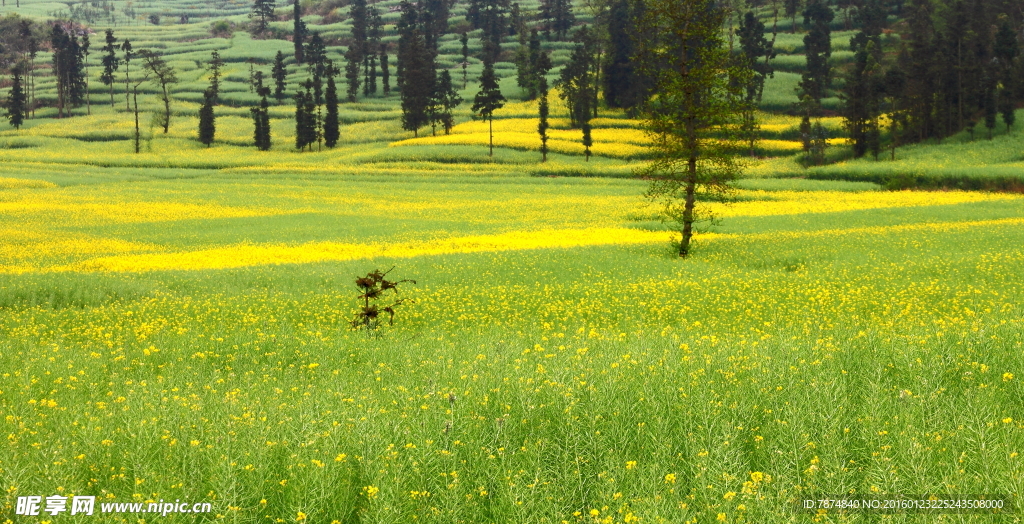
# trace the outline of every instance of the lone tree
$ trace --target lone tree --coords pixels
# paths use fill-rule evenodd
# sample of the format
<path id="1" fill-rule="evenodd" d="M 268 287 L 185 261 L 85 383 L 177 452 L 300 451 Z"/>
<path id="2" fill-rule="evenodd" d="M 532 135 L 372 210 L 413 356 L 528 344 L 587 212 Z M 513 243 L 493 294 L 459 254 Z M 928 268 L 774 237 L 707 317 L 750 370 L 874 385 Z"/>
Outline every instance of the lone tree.
<path id="1" fill-rule="evenodd" d="M 174 69 L 170 66 L 158 55 L 150 50 L 140 50 L 137 55 L 143 60 L 143 67 L 152 75 L 153 81 L 159 84 L 161 91 L 161 99 L 164 104 L 164 112 L 160 121 L 162 125 L 164 134 L 168 133 L 171 113 L 170 104 L 170 97 L 169 86 L 178 82 Z"/>
<path id="2" fill-rule="evenodd" d="M 493 67 L 490 62 L 485 62 L 483 71 L 480 81 L 481 88 L 475 97 L 472 111 L 487 119 L 489 124 L 489 156 L 493 156 L 493 115 L 494 111 L 501 108 L 506 100 L 501 93 Z"/>
<path id="3" fill-rule="evenodd" d="M 215 132 L 214 97 L 213 90 L 209 88 L 204 91 L 204 101 L 199 111 L 199 122 L 198 135 L 199 141 L 208 147 L 213 143 Z"/>
<path id="4" fill-rule="evenodd" d="M 124 57 L 123 62 L 125 66 L 126 84 L 126 110 L 131 111 L 131 103 L 130 99 L 131 91 L 130 82 L 131 84 L 129 67 L 131 59 L 135 57 L 131 42 L 126 38 L 122 44 L 121 49 L 124 53 Z"/>
<path id="5" fill-rule="evenodd" d="M 641 34 L 653 36 L 642 40 L 640 47 L 641 66 L 653 80 L 653 98 L 647 105 L 644 116 L 645 130 L 652 140 L 656 158 L 637 173 L 652 180 L 646 195 L 654 203 L 661 204 L 663 219 L 678 223 L 681 235 L 678 250 L 679 257 L 688 257 L 695 222 L 712 218 L 698 199 L 721 197 L 727 193 L 739 170 L 731 146 L 731 137 L 741 120 L 743 84 L 750 71 L 738 65 L 724 45 L 722 28 L 728 12 L 714 0 L 649 0 L 640 24 Z"/>
<path id="6" fill-rule="evenodd" d="M 253 6 L 249 16 L 253 21 L 251 32 L 255 35 L 262 35 L 267 29 L 269 22 L 276 20 L 275 9 L 276 5 L 275 0 L 254 0 Z"/>
<path id="7" fill-rule="evenodd" d="M 7 111 L 7 117 L 11 125 L 16 129 L 20 129 L 25 117 L 27 106 L 27 98 L 22 86 L 24 64 L 20 64 L 12 68 L 11 73 L 11 89 L 6 103 Z"/>
<path id="8" fill-rule="evenodd" d="M 100 76 L 100 79 L 103 84 L 109 86 L 110 90 L 110 95 L 111 107 L 114 108 L 114 92 L 113 88 L 115 81 L 115 74 L 119 67 L 121 60 L 116 56 L 117 44 L 117 40 L 114 36 L 112 28 L 105 31 L 105 46 L 100 49 L 104 54 L 101 59 L 103 67 L 103 71 Z"/>

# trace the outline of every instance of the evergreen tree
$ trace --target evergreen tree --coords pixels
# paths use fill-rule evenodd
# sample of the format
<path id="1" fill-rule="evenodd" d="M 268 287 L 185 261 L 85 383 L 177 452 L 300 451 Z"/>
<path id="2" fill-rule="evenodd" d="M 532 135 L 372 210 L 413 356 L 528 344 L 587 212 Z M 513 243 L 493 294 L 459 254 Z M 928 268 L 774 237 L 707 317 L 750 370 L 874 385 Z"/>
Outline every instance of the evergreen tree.
<path id="1" fill-rule="evenodd" d="M 803 0 L 784 0 L 784 5 L 785 15 L 791 18 L 791 34 L 795 34 L 796 30 L 796 18 L 803 4 Z"/>
<path id="2" fill-rule="evenodd" d="M 275 0 L 254 0 L 254 2 L 249 17 L 253 22 L 251 29 L 252 35 L 262 35 L 266 30 L 270 22 L 277 20 L 275 12 L 276 5 Z"/>
<path id="3" fill-rule="evenodd" d="M 53 24 L 51 32 L 51 45 L 54 76 L 56 80 L 58 111 L 58 117 L 70 116 L 70 108 L 79 105 L 84 101 L 85 87 L 85 76 L 83 68 L 83 53 L 75 35 L 67 31 L 59 24 Z"/>
<path id="4" fill-rule="evenodd" d="M 27 98 L 22 86 L 24 65 L 20 64 L 11 69 L 11 86 L 9 95 L 7 99 L 6 107 L 7 111 L 6 116 L 10 123 L 15 129 L 19 129 L 23 122 L 26 114 L 26 107 Z"/>
<path id="5" fill-rule="evenodd" d="M 28 79 L 28 90 L 27 95 L 29 99 L 26 114 L 26 117 L 30 111 L 33 117 L 36 104 L 34 76 L 35 60 L 39 50 L 39 42 L 33 30 L 34 23 L 30 20 L 22 20 L 19 25 L 19 35 L 24 44 L 28 59 L 27 71 Z"/>
<path id="6" fill-rule="evenodd" d="M 1017 38 L 1009 22 L 1004 20 L 996 34 L 993 53 L 998 61 L 1000 84 L 998 92 L 998 110 L 1002 115 L 1002 119 L 1008 130 L 1012 128 L 1015 120 L 1015 110 L 1017 99 L 1017 90 L 1014 86 L 1021 83 L 1016 77 L 1017 68 L 1015 62 L 1020 52 Z"/>
<path id="7" fill-rule="evenodd" d="M 575 128 L 581 126 L 581 113 L 577 109 L 577 105 L 586 108 L 588 122 L 593 100 L 593 93 L 596 88 L 593 77 L 592 63 L 594 54 L 590 46 L 593 41 L 587 26 L 583 26 L 577 32 L 574 40 L 577 44 L 571 53 L 569 62 L 562 68 L 558 85 L 560 89 L 559 96 L 565 101 L 569 114 L 571 126 Z"/>
<path id="8" fill-rule="evenodd" d="M 774 40 L 768 41 L 765 37 L 765 25 L 754 16 L 753 12 L 748 11 L 741 20 L 738 33 L 744 66 L 754 73 L 748 77 L 750 82 L 745 86 L 745 92 L 742 129 L 750 148 L 750 154 L 753 155 L 755 143 L 759 135 L 759 126 L 756 121 L 755 111 L 761 101 L 766 77 L 773 77 L 773 69 L 770 62 L 775 56 L 774 45 Z"/>
<path id="9" fill-rule="evenodd" d="M 256 94 L 260 97 L 259 105 L 250 109 L 254 122 L 254 144 L 259 150 L 264 151 L 270 150 L 271 146 L 271 133 L 269 115 L 269 106 L 268 97 L 270 94 L 270 88 L 264 85 L 264 76 L 262 71 L 256 71 L 254 74 L 254 86 Z"/>
<path id="10" fill-rule="evenodd" d="M 831 55 L 830 24 L 835 16 L 824 0 L 809 0 L 809 4 L 804 12 L 804 24 L 811 27 L 804 39 L 807 66 L 798 87 L 801 93 L 810 96 L 812 101 L 819 107 L 822 99 L 826 97 L 829 88 L 831 84 L 831 68 L 829 61 Z"/>
<path id="11" fill-rule="evenodd" d="M 294 54 L 296 62 L 299 66 L 304 63 L 304 41 L 307 31 L 306 25 L 301 19 L 301 13 L 300 0 L 293 0 L 293 36 Z"/>
<path id="12" fill-rule="evenodd" d="M 501 52 L 501 40 L 508 31 L 507 16 L 510 8 L 509 0 L 480 0 L 470 4 L 470 10 L 476 5 L 478 10 L 474 27 L 482 30 L 481 38 L 482 48 L 482 61 L 493 63 L 497 61 Z M 467 20 L 470 20 L 470 14 L 467 14 Z"/>
<path id="13" fill-rule="evenodd" d="M 91 116 L 91 103 L 88 84 L 88 80 L 89 76 L 88 71 L 88 59 L 90 44 L 88 32 L 86 32 L 82 35 L 81 52 L 81 61 L 83 70 L 82 74 L 84 95 L 87 108 L 87 114 Z"/>
<path id="14" fill-rule="evenodd" d="M 352 37 L 348 48 L 345 54 L 346 62 L 346 78 L 348 86 L 347 94 L 349 102 L 355 102 L 364 73 L 364 68 L 368 47 L 367 35 L 368 15 L 366 0 L 352 0 L 350 7 L 350 16 L 352 23 Z"/>
<path id="15" fill-rule="evenodd" d="M 327 85 L 325 93 L 326 111 L 326 115 L 324 121 L 324 137 L 325 145 L 329 148 L 333 148 L 337 143 L 340 136 L 339 131 L 338 101 L 337 90 L 334 79 L 337 73 L 333 65 L 327 70 Z"/>
<path id="16" fill-rule="evenodd" d="M 125 66 L 126 84 L 126 110 L 131 110 L 130 100 L 129 99 L 131 91 L 130 88 L 130 77 L 129 70 L 130 62 L 134 55 L 130 41 L 126 38 L 122 44 L 121 49 L 124 54 L 123 62 Z"/>
<path id="17" fill-rule="evenodd" d="M 506 100 L 501 93 L 493 67 L 491 63 L 485 61 L 483 73 L 480 78 L 480 90 L 475 97 L 472 111 L 487 119 L 489 124 L 489 155 L 493 157 L 493 115 L 494 111 L 501 108 Z"/>
<path id="18" fill-rule="evenodd" d="M 361 76 L 362 62 L 363 60 L 362 55 L 355 45 L 351 45 L 345 55 L 346 60 L 345 73 L 347 84 L 347 96 L 349 102 L 355 102 L 359 91 Z"/>
<path id="19" fill-rule="evenodd" d="M 542 162 L 546 162 L 547 158 L 548 148 L 547 143 L 549 138 L 547 133 L 549 126 L 549 121 L 548 86 L 546 78 L 541 77 L 539 84 L 539 102 L 538 106 L 539 114 L 538 132 L 540 136 L 541 142 Z"/>
<path id="20" fill-rule="evenodd" d="M 463 75 L 463 89 L 467 88 L 467 68 L 469 64 L 468 60 L 469 56 L 469 51 L 468 42 L 469 40 L 467 32 L 463 31 L 460 38 L 462 57 L 463 58 L 461 64 Z"/>
<path id="21" fill-rule="evenodd" d="M 294 96 L 296 103 L 295 112 L 296 130 L 295 134 L 296 140 L 296 149 L 301 151 L 309 144 L 305 132 L 307 125 L 306 119 L 308 118 L 305 112 L 306 99 L 307 95 L 305 91 L 298 91 Z"/>
<path id="22" fill-rule="evenodd" d="M 449 71 L 445 70 L 438 77 L 435 90 L 435 102 L 434 104 L 437 109 L 439 121 L 442 125 L 447 136 L 451 130 L 454 125 L 454 109 L 460 105 L 463 101 L 458 91 L 454 86 Z"/>
<path id="23" fill-rule="evenodd" d="M 402 0 L 400 5 L 401 13 L 396 29 L 399 34 L 396 67 L 397 84 L 399 91 L 402 91 L 406 80 L 406 61 L 411 54 L 411 49 L 413 42 L 416 38 L 422 38 L 418 30 L 418 12 L 415 6 L 407 0 Z"/>
<path id="24" fill-rule="evenodd" d="M 214 101 L 215 97 L 211 89 L 209 88 L 204 91 L 204 101 L 199 111 L 199 122 L 198 137 L 199 141 L 209 147 L 214 140 L 215 132 L 215 128 Z"/>
<path id="25" fill-rule="evenodd" d="M 439 41 L 448 32 L 449 20 L 449 9 L 451 4 L 449 0 L 421 0 L 420 4 L 421 14 L 420 20 L 426 48 L 435 58 L 438 53 Z"/>
<path id="26" fill-rule="evenodd" d="M 316 103 L 312 92 L 313 86 L 312 80 L 308 80 L 302 84 L 304 91 L 300 91 L 296 96 L 296 148 L 301 151 L 305 148 L 311 149 L 311 145 L 318 142 L 318 136 L 315 109 L 316 111 Z"/>
<path id="27" fill-rule="evenodd" d="M 221 69 L 224 63 L 219 54 L 215 49 L 211 54 L 211 58 L 207 69 L 210 74 L 210 88 L 213 98 L 213 104 L 217 105 L 219 101 L 220 77 L 222 76 Z"/>
<path id="28" fill-rule="evenodd" d="M 604 67 L 604 96 L 607 106 L 617 108 L 633 108 L 639 103 L 637 89 L 638 78 L 634 60 L 636 51 L 634 41 L 636 37 L 636 26 L 629 0 L 615 0 L 610 7 L 608 19 L 608 34 L 610 47 L 607 56 L 607 62 Z"/>
<path id="29" fill-rule="evenodd" d="M 274 64 L 272 70 L 272 77 L 275 82 L 274 96 L 279 106 L 281 104 L 286 96 L 287 84 L 287 70 L 284 61 L 284 56 L 283 52 L 279 50 L 276 55 Z"/>
<path id="30" fill-rule="evenodd" d="M 110 87 L 110 95 L 111 107 L 114 108 L 114 90 L 115 76 L 120 64 L 120 60 L 115 53 L 118 48 L 117 42 L 112 29 L 105 30 L 105 46 L 100 49 L 104 54 L 101 60 L 103 65 L 103 71 L 100 76 L 101 82 Z"/>
<path id="31" fill-rule="evenodd" d="M 377 67 L 378 55 L 376 51 L 380 46 L 381 31 L 383 26 L 382 19 L 379 12 L 375 6 L 370 9 L 368 35 L 364 53 L 364 72 L 363 91 L 365 97 L 377 92 Z"/>
<path id="32" fill-rule="evenodd" d="M 931 0 L 912 0 L 907 13 L 907 30 L 901 39 L 907 42 L 899 57 L 907 78 L 905 100 L 902 104 L 906 111 L 907 119 L 907 133 L 914 132 L 918 141 L 934 136 L 937 130 L 935 124 L 935 107 L 938 88 L 936 79 L 940 77 L 936 60 L 939 55 L 936 45 L 936 36 L 933 20 L 933 6 Z"/>
<path id="33" fill-rule="evenodd" d="M 403 65 L 403 72 L 404 80 L 401 84 L 401 105 L 403 113 L 403 129 L 414 131 L 418 137 L 418 128 L 429 123 L 429 116 L 428 112 L 433 91 L 435 76 L 433 62 L 418 29 L 413 28 L 410 37 L 406 44 L 404 57 L 400 55 L 400 61 Z"/>
<path id="34" fill-rule="evenodd" d="M 382 87 L 384 96 L 388 96 L 390 93 L 390 75 L 387 50 L 387 45 L 382 43 L 380 46 L 380 60 Z"/>
<path id="35" fill-rule="evenodd" d="M 750 74 L 731 56 L 725 44 L 723 28 L 728 12 L 717 0 L 648 0 L 638 34 L 657 36 L 657 40 L 645 38 L 640 41 L 641 68 L 653 79 L 652 100 L 646 105 L 644 127 L 653 137 L 654 160 L 638 173 L 652 179 L 646 195 L 651 201 L 662 205 L 662 216 L 677 223 L 681 234 L 678 250 L 679 257 L 688 257 L 695 222 L 710 218 L 704 204 L 726 194 L 739 169 L 729 145 L 735 143 L 729 133 L 738 127 L 741 117 L 744 76 Z"/>
<path id="36" fill-rule="evenodd" d="M 854 67 L 846 83 L 846 88 L 842 96 L 844 103 L 843 112 L 852 142 L 854 156 L 860 158 L 870 151 L 877 158 L 879 147 L 879 132 L 878 119 L 881 112 L 880 100 L 884 91 L 884 80 L 879 62 L 883 53 L 875 37 L 861 39 L 853 38 L 855 57 Z"/>
<path id="37" fill-rule="evenodd" d="M 897 65 L 887 70 L 883 81 L 884 85 L 883 91 L 889 102 L 891 149 L 891 159 L 895 161 L 895 151 L 899 144 L 901 135 L 907 126 L 907 112 L 900 104 L 906 97 L 907 78 L 903 70 Z"/>

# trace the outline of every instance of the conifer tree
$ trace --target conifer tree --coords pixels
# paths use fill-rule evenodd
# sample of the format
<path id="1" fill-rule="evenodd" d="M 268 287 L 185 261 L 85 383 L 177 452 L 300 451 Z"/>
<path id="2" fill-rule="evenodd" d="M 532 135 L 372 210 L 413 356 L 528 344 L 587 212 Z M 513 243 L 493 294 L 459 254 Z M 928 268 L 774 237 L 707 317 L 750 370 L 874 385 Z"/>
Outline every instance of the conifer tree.
<path id="1" fill-rule="evenodd" d="M 215 134 L 214 95 L 211 88 L 207 88 L 204 92 L 204 101 L 199 111 L 199 120 L 198 137 L 199 141 L 209 147 L 213 143 Z"/>
<path id="2" fill-rule="evenodd" d="M 130 75 L 129 70 L 130 62 L 134 55 L 131 43 L 127 37 L 122 44 L 121 49 L 124 54 L 123 62 L 125 66 L 126 84 L 126 110 L 131 111 L 130 98 L 131 91 L 130 88 Z"/>
<path id="3" fill-rule="evenodd" d="M 364 63 L 366 58 L 367 44 L 367 30 L 368 16 L 366 0 L 352 0 L 350 7 L 350 16 L 352 24 L 350 44 L 345 54 L 346 62 L 345 72 L 348 86 L 347 93 L 349 102 L 355 102 L 364 73 Z"/>
<path id="4" fill-rule="evenodd" d="M 468 44 L 469 40 L 467 32 L 463 31 L 460 37 L 462 60 L 461 64 L 463 75 L 463 89 L 467 88 L 467 68 L 469 64 L 468 60 L 469 56 L 469 49 Z"/>
<path id="5" fill-rule="evenodd" d="M 1020 53 L 1020 47 L 1016 36 L 1008 20 L 1004 20 L 997 33 L 993 47 L 993 53 L 998 62 L 1000 87 L 997 94 L 998 100 L 997 107 L 1008 130 L 1012 128 L 1015 120 L 1015 108 L 1017 100 L 1017 90 L 1015 84 L 1019 86 L 1021 82 L 1016 76 L 1017 69 L 1015 61 Z"/>
<path id="6" fill-rule="evenodd" d="M 52 26 L 51 35 L 51 45 L 54 76 L 56 80 L 56 84 L 58 111 L 58 117 L 70 116 L 70 108 L 81 104 L 85 98 L 85 76 L 83 68 L 83 51 L 74 34 L 69 32 L 59 23 Z"/>
<path id="7" fill-rule="evenodd" d="M 809 0 L 809 4 L 804 12 L 804 24 L 811 26 L 808 34 L 804 36 L 804 41 L 807 67 L 798 86 L 801 93 L 810 96 L 812 101 L 819 107 L 822 99 L 826 97 L 831 84 L 831 67 L 829 63 L 831 52 L 830 24 L 834 18 L 834 14 L 824 0 Z M 815 107 L 814 112 L 819 111 Z"/>
<path id="8" fill-rule="evenodd" d="M 338 109 L 338 100 L 337 91 L 334 78 L 338 74 L 333 65 L 330 65 L 327 71 L 327 84 L 325 95 L 326 115 L 324 121 L 324 140 L 326 147 L 333 148 L 337 143 L 340 137 Z"/>
<path id="9" fill-rule="evenodd" d="M 490 62 L 485 62 L 483 72 L 480 78 L 480 90 L 475 97 L 472 111 L 487 119 L 489 124 L 489 156 L 493 156 L 493 112 L 501 108 L 506 100 L 501 93 L 493 67 Z"/>
<path id="10" fill-rule="evenodd" d="M 657 40 L 644 38 L 640 42 L 641 67 L 653 79 L 652 98 L 645 108 L 644 128 L 652 138 L 655 159 L 638 173 L 652 179 L 646 197 L 662 206 L 662 217 L 679 224 L 681 236 L 677 251 L 680 257 L 689 257 L 694 224 L 710 218 L 704 202 L 727 194 L 730 182 L 736 178 L 739 169 L 730 146 L 736 143 L 730 133 L 738 127 L 742 105 L 742 90 L 747 72 L 730 54 L 725 44 L 722 28 L 729 12 L 716 0 L 648 0 L 638 33 L 645 35 L 657 35 Z"/>
<path id="11" fill-rule="evenodd" d="M 24 43 L 28 57 L 27 71 L 28 79 L 28 87 L 27 91 L 28 105 L 26 116 L 30 113 L 34 118 L 34 112 L 36 105 L 35 87 L 34 78 L 35 60 L 39 50 L 39 42 L 33 30 L 33 22 L 30 20 L 22 20 L 19 27 L 19 34 Z"/>
<path id="12" fill-rule="evenodd" d="M 249 17 L 253 22 L 251 31 L 253 35 L 261 35 L 268 29 L 269 22 L 277 20 L 275 12 L 276 5 L 275 0 L 254 0 L 254 2 Z"/>
<path id="13" fill-rule="evenodd" d="M 6 116 L 12 126 L 16 129 L 20 129 L 25 117 L 27 108 L 26 104 L 27 100 L 22 84 L 23 80 L 23 72 L 25 68 L 24 64 L 19 64 L 11 69 L 11 86 L 9 95 L 6 104 L 7 111 Z"/>
<path id="14" fill-rule="evenodd" d="M 438 53 L 439 41 L 448 32 L 449 18 L 449 8 L 451 4 L 450 0 L 421 0 L 420 4 L 421 14 L 420 20 L 422 28 L 421 30 L 424 36 L 425 46 L 432 56 L 436 57 Z"/>
<path id="15" fill-rule="evenodd" d="M 588 27 L 584 26 L 578 30 L 574 39 L 577 43 L 572 52 L 569 61 L 561 71 L 558 85 L 560 89 L 559 96 L 565 101 L 569 114 L 571 126 L 575 128 L 581 126 L 580 113 L 576 108 L 579 104 L 585 106 L 588 113 L 592 110 L 593 96 L 595 88 L 592 67 L 593 52 L 589 45 L 593 42 Z"/>
<path id="16" fill-rule="evenodd" d="M 307 31 L 306 25 L 301 19 L 301 11 L 300 0 L 293 0 L 293 34 L 294 56 L 297 64 L 300 65 L 304 63 L 304 41 Z"/>
<path id="17" fill-rule="evenodd" d="M 110 95 L 111 107 L 114 108 L 114 90 L 115 76 L 120 64 L 120 60 L 115 53 L 118 48 L 117 42 L 112 29 L 105 30 L 105 46 L 100 49 L 104 54 L 101 60 L 103 65 L 103 71 L 100 76 L 101 82 L 110 87 Z"/>
<path id="18" fill-rule="evenodd" d="M 214 50 L 211 54 L 211 58 L 207 69 L 210 74 L 210 89 L 213 96 L 213 104 L 217 105 L 219 101 L 220 77 L 222 76 L 221 69 L 224 63 L 220 56 L 218 51 Z"/>
<path id="19" fill-rule="evenodd" d="M 540 136 L 541 142 L 542 162 L 546 162 L 547 158 L 548 148 L 547 143 L 549 138 L 548 134 L 549 124 L 548 86 L 546 77 L 541 77 L 539 84 L 539 102 L 538 106 L 539 114 L 538 132 Z"/>
<path id="20" fill-rule="evenodd" d="M 91 115 L 91 102 L 88 84 L 89 75 L 88 72 L 88 59 L 90 44 L 88 32 L 86 32 L 82 35 L 81 54 L 81 60 L 83 71 L 82 75 L 83 83 L 83 89 L 87 110 L 87 115 Z"/>
<path id="21" fill-rule="evenodd" d="M 438 113 L 438 120 L 442 125 L 447 136 L 451 130 L 454 125 L 454 109 L 460 105 L 463 101 L 453 84 L 449 70 L 444 70 L 438 77 L 435 90 L 435 106 Z"/>
<path id="22" fill-rule="evenodd" d="M 287 84 L 287 69 L 284 62 L 284 56 L 283 52 L 279 50 L 276 55 L 274 64 L 272 70 L 272 77 L 275 82 L 274 96 L 279 106 L 286 96 Z"/>
<path id="23" fill-rule="evenodd" d="M 403 129 L 414 131 L 418 137 L 418 128 L 429 123 L 429 116 L 428 112 L 435 81 L 435 71 L 430 54 L 418 29 L 413 28 L 405 48 L 405 55 L 400 57 L 400 61 L 403 65 L 403 74 L 404 80 L 401 84 L 401 105 L 403 113 Z"/>
<path id="24" fill-rule="evenodd" d="M 390 75 L 387 50 L 387 45 L 382 43 L 380 46 L 380 59 L 381 75 L 382 87 L 384 96 L 388 96 L 390 93 Z"/>
<path id="25" fill-rule="evenodd" d="M 264 76 L 262 71 L 256 71 L 254 75 L 254 86 L 256 94 L 260 97 L 259 105 L 250 109 L 253 116 L 254 124 L 254 144 L 259 150 L 264 151 L 270 150 L 271 146 L 271 133 L 269 115 L 269 106 L 268 97 L 270 94 L 270 88 L 264 85 Z"/>
<path id="26" fill-rule="evenodd" d="M 797 16 L 800 12 L 804 0 L 784 0 L 784 9 L 785 15 L 791 18 L 791 34 L 795 34 L 796 30 L 796 22 Z"/>
<path id="27" fill-rule="evenodd" d="M 414 39 L 418 38 L 422 38 L 418 30 L 418 11 L 414 5 L 407 0 L 402 0 L 400 5 L 401 13 L 399 21 L 396 25 L 396 29 L 399 35 L 396 63 L 396 81 L 399 91 L 402 92 L 406 79 L 406 62 L 412 54 L 411 49 Z"/>
<path id="28" fill-rule="evenodd" d="M 754 16 L 753 12 L 748 11 L 741 20 L 738 33 L 744 66 L 754 73 L 749 76 L 750 82 L 745 86 L 745 91 L 742 130 L 748 142 L 751 156 L 753 155 L 755 143 L 759 135 L 759 126 L 756 121 L 755 111 L 761 101 L 766 78 L 773 76 L 773 69 L 770 62 L 775 56 L 774 45 L 774 34 L 771 42 L 765 38 L 765 25 Z"/>
<path id="29" fill-rule="evenodd" d="M 375 7 L 369 8 L 369 20 L 367 40 L 364 50 L 364 71 L 363 88 L 364 96 L 368 96 L 377 92 L 377 72 L 378 55 L 376 51 L 380 46 L 381 31 L 383 26 L 382 19 L 379 10 Z"/>

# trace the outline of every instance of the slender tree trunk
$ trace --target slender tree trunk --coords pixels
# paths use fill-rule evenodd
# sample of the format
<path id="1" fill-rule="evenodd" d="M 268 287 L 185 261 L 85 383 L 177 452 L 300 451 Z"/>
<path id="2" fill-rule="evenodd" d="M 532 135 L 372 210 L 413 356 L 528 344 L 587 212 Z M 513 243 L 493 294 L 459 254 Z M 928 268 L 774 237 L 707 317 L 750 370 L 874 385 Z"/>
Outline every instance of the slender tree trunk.
<path id="1" fill-rule="evenodd" d="M 114 108 L 114 94 L 113 89 L 114 83 L 115 82 L 111 81 L 110 86 L 110 95 L 111 107 Z"/>
<path id="2" fill-rule="evenodd" d="M 126 81 L 126 111 L 131 111 L 130 97 L 131 93 L 130 85 L 129 68 L 127 60 L 125 65 Z"/>
<path id="3" fill-rule="evenodd" d="M 135 101 L 134 110 L 135 132 L 134 142 L 136 154 L 140 153 L 140 137 L 139 118 L 139 114 L 137 102 L 137 87 L 134 91 L 134 103 Z"/>
<path id="4" fill-rule="evenodd" d="M 493 115 L 491 115 L 488 120 L 489 120 L 489 156 L 493 157 Z"/>
<path id="5" fill-rule="evenodd" d="M 685 193 L 682 236 L 680 244 L 679 256 L 682 258 L 688 257 L 692 235 L 692 227 L 694 220 L 694 215 L 696 184 L 697 180 L 696 167 L 697 160 L 696 156 L 691 156 L 688 161 L 686 186 Z"/>
<path id="6" fill-rule="evenodd" d="M 163 86 L 163 99 L 165 106 L 164 134 L 167 134 L 169 129 L 170 109 L 170 103 L 169 96 L 167 90 L 166 83 Z"/>

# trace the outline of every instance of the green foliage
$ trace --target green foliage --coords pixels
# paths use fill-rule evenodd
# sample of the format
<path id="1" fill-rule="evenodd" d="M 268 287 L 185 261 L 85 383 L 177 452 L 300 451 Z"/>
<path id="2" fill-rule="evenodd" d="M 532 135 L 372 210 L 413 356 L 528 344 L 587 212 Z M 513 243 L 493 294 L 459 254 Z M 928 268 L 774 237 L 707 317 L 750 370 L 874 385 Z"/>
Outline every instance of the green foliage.
<path id="1" fill-rule="evenodd" d="M 275 12 L 276 4 L 276 0 L 254 0 L 249 17 L 253 21 L 250 26 L 250 30 L 253 35 L 261 35 L 267 30 L 269 23 L 276 20 L 276 16 Z"/>
<path id="2" fill-rule="evenodd" d="M 807 67 L 799 85 L 801 99 L 805 95 L 809 96 L 814 103 L 819 106 L 831 85 L 832 73 L 829 61 L 832 51 L 831 46 L 830 25 L 834 17 L 834 13 L 824 0 L 810 0 L 804 13 L 804 24 L 810 26 L 810 30 L 804 38 L 804 46 L 807 59 Z"/>
<path id="3" fill-rule="evenodd" d="M 10 91 L 6 103 L 6 116 L 13 128 L 19 129 L 24 121 L 27 111 L 27 98 L 22 86 L 23 72 L 23 66 L 19 65 L 11 69 L 11 82 Z"/>
<path id="4" fill-rule="evenodd" d="M 493 67 L 490 63 L 486 63 L 480 79 L 480 90 L 475 96 L 472 111 L 477 114 L 488 120 L 490 128 L 490 155 L 493 156 L 493 115 L 494 111 L 503 107 L 506 100 L 499 88 Z"/>
<path id="5" fill-rule="evenodd" d="M 215 135 L 215 128 L 214 100 L 215 96 L 210 88 L 204 92 L 204 102 L 199 111 L 199 122 L 198 137 L 199 141 L 209 147 L 213 143 Z"/>

